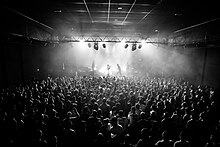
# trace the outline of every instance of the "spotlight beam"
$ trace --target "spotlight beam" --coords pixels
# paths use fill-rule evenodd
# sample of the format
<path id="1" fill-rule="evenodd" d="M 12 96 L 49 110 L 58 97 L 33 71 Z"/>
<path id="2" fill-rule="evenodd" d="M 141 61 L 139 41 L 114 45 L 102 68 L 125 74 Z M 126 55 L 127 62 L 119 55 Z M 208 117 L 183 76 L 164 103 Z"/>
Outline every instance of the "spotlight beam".
<path id="1" fill-rule="evenodd" d="M 27 19 L 36 23 L 49 29 L 56 32 L 57 31 L 53 28 L 47 25 L 32 18 L 17 11 L 8 7 L 6 7 L 6 8 L 15 13 Z"/>
<path id="2" fill-rule="evenodd" d="M 136 2 L 136 0 L 134 0 L 133 4 L 132 5 L 124 19 L 122 23 L 123 26 L 124 23 L 131 11 Z"/>
<path id="3" fill-rule="evenodd" d="M 199 26 L 204 25 L 206 24 L 220 19 L 220 17 L 214 19 L 212 19 L 198 24 L 194 25 L 181 29 L 175 31 L 174 33 L 177 33 L 191 29 Z"/>
<path id="4" fill-rule="evenodd" d="M 111 2 L 111 0 L 109 0 L 108 7 L 108 12 L 107 23 L 109 23 L 110 10 Z"/>
<path id="5" fill-rule="evenodd" d="M 162 0 L 158 2 L 156 6 L 151 9 L 147 14 L 143 16 L 141 20 L 136 24 L 138 24 L 144 20 L 152 11 L 156 9 L 159 4 L 160 6 L 160 3 L 164 0 Z"/>
<path id="6" fill-rule="evenodd" d="M 90 11 L 85 0 L 83 0 L 84 3 L 88 13 L 90 17 L 92 23 L 94 23 L 94 22 L 91 15 Z"/>

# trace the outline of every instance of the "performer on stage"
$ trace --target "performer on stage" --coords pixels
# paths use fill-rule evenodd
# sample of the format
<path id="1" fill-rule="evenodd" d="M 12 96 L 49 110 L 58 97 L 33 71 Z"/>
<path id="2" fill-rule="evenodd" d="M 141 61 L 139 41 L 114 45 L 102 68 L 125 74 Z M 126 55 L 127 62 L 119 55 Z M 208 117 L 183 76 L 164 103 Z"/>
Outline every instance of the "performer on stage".
<path id="1" fill-rule="evenodd" d="M 117 66 L 118 70 L 117 75 L 122 76 L 121 69 L 120 65 L 118 63 Z"/>
<path id="2" fill-rule="evenodd" d="M 107 65 L 107 77 L 110 76 L 110 69 L 111 67 L 108 63 Z"/>
<path id="3" fill-rule="evenodd" d="M 95 68 L 95 61 L 93 59 L 92 66 L 92 76 L 94 76 Z"/>

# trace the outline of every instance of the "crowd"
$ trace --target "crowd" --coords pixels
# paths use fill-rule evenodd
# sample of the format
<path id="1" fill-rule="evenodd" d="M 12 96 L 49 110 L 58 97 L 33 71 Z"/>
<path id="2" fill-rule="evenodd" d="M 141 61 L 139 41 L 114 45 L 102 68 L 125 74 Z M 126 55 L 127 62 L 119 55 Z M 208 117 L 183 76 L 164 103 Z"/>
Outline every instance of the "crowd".
<path id="1" fill-rule="evenodd" d="M 152 78 L 148 77 L 144 78 L 126 77 L 121 78 L 111 77 L 102 77 L 80 76 L 78 77 L 61 77 L 53 78 L 49 77 L 44 80 L 34 80 L 27 84 L 4 88 L 0 92 L 0 130 L 1 146 L 5 146 L 58 147 L 82 146 L 107 147 L 180 147 L 207 147 L 220 146 L 220 120 L 218 114 L 218 92 L 212 87 L 200 85 L 196 86 L 182 79 L 168 78 Z"/>

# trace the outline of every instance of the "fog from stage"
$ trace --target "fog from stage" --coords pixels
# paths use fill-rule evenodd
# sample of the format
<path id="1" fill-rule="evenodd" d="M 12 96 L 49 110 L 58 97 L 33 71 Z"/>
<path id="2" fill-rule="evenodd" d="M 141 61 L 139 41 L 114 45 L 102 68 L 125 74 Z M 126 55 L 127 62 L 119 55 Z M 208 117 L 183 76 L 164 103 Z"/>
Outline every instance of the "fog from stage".
<path id="1" fill-rule="evenodd" d="M 59 50 L 54 54 L 56 55 L 51 55 L 52 60 L 50 60 L 64 69 L 71 71 L 73 67 L 83 67 L 91 69 L 93 60 L 95 64 L 95 70 L 105 75 L 107 74 L 107 63 L 111 66 L 110 74 L 115 76 L 118 71 L 117 66 L 118 63 L 121 66 L 122 74 L 123 75 L 127 76 L 132 74 L 136 74 L 165 75 L 169 76 L 173 75 L 177 76 L 192 75 L 196 69 L 190 64 L 190 57 L 180 53 L 178 48 L 174 48 L 166 45 L 162 46 L 156 44 L 148 43 L 142 43 L 142 46 L 139 50 L 138 45 L 141 43 L 137 43 L 137 47 L 136 50 L 132 51 L 132 43 L 128 43 L 129 47 L 125 48 L 125 43 L 104 42 L 106 44 L 106 48 L 103 48 L 103 42 L 98 43 L 98 50 L 95 50 L 93 46 L 93 42 L 90 43 L 91 47 L 88 46 L 88 42 L 74 42 L 70 43 L 59 44 Z"/>

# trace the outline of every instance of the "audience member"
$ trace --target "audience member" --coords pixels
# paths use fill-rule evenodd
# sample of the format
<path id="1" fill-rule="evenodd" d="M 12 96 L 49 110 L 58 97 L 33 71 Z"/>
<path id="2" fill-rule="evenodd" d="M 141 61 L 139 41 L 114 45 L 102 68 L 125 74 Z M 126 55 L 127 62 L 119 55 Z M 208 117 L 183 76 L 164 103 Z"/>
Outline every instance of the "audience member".
<path id="1" fill-rule="evenodd" d="M 22 85 L 21 84 L 13 87 L 6 87 L 0 90 L 0 127 L 1 143 L 7 146 L 49 146 L 53 147 L 66 146 L 89 146 L 93 145 L 100 146 L 133 146 L 137 147 L 148 146 L 188 146 L 192 147 L 197 146 L 216 146 L 220 144 L 219 139 L 220 130 L 219 115 L 219 99 L 218 91 L 211 87 L 203 85 L 196 86 L 183 79 L 159 77 L 125 77 L 121 78 L 111 77 L 100 77 L 80 76 L 74 77 L 59 77 L 53 78 L 49 77 L 43 80 L 34 80 Z"/>

